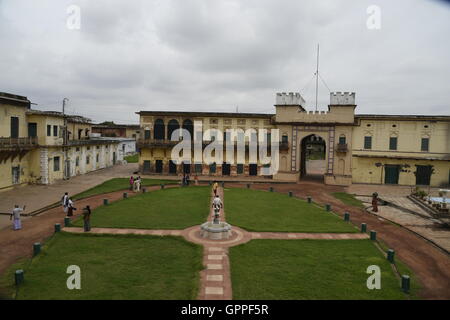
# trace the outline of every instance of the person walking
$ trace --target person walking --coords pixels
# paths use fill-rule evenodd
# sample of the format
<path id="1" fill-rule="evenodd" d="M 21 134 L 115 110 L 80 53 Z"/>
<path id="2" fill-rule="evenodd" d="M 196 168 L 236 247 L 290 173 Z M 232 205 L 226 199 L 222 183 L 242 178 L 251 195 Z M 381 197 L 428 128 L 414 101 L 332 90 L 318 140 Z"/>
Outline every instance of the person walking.
<path id="1" fill-rule="evenodd" d="M 215 197 L 217 195 L 218 185 L 217 181 L 215 181 L 213 185 L 213 189 L 214 195 Z"/>
<path id="2" fill-rule="evenodd" d="M 68 200 L 68 211 L 67 216 L 73 216 L 73 211 L 77 209 L 73 207 L 74 203 L 70 197 Z"/>
<path id="3" fill-rule="evenodd" d="M 84 232 L 89 232 L 91 229 L 90 224 L 90 220 L 91 210 L 89 205 L 88 205 L 84 208 L 83 209 L 83 214 L 84 228 Z"/>
<path id="4" fill-rule="evenodd" d="M 130 187 L 130 191 L 134 190 L 133 189 L 134 183 L 134 178 L 135 177 L 131 176 L 129 181 Z"/>
<path id="5" fill-rule="evenodd" d="M 67 213 L 68 211 L 68 203 L 69 197 L 67 192 L 65 192 L 65 193 L 61 200 L 62 202 L 63 209 L 64 213 Z"/>
<path id="6" fill-rule="evenodd" d="M 20 230 L 22 228 L 21 223 L 20 216 L 23 211 L 24 211 L 26 206 L 24 204 L 23 208 L 21 208 L 17 205 L 15 205 L 14 210 L 13 208 L 10 218 L 11 221 L 13 218 L 13 228 L 16 232 L 16 230 Z"/>

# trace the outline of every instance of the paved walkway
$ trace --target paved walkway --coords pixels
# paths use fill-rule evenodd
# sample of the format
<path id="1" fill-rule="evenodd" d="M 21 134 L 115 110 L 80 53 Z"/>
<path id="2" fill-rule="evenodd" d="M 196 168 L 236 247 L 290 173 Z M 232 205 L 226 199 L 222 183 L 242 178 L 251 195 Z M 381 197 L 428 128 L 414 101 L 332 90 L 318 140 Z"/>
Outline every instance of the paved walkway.
<path id="1" fill-rule="evenodd" d="M 377 214 L 369 209 L 371 213 L 385 219 L 387 219 L 407 228 L 428 239 L 448 252 L 450 252 L 450 229 L 442 225 L 439 221 L 432 218 L 431 215 L 406 197 L 395 197 L 383 196 L 382 199 L 390 202 L 402 208 L 416 212 L 416 214 L 390 206 L 379 206 Z M 366 208 L 371 207 L 371 197 L 356 197 L 363 202 Z"/>
<path id="2" fill-rule="evenodd" d="M 415 188 L 415 186 L 385 185 L 387 184 L 353 184 L 345 188 L 347 192 L 352 194 L 359 195 L 364 195 L 369 196 L 376 192 L 378 193 L 380 197 L 387 196 L 405 196 L 410 195 Z M 431 195 L 438 196 L 439 188 L 433 188 L 423 187 L 419 188 L 427 192 L 427 194 L 429 190 Z"/>
<path id="3" fill-rule="evenodd" d="M 0 191 L 0 213 L 6 213 L 10 213 L 15 204 L 22 206 L 26 205 L 25 213 L 30 213 L 41 209 L 60 201 L 63 194 L 67 192 L 71 195 L 77 194 L 104 182 L 112 178 L 123 177 L 129 177 L 139 167 L 134 163 L 123 165 L 117 165 L 78 176 L 73 177 L 69 180 L 61 180 L 49 185 L 29 185 L 21 186 L 5 191 Z M 4 214 L 0 214 L 0 230 L 11 225 L 10 217 Z M 28 220 L 28 217 L 23 217 L 23 220 Z"/>

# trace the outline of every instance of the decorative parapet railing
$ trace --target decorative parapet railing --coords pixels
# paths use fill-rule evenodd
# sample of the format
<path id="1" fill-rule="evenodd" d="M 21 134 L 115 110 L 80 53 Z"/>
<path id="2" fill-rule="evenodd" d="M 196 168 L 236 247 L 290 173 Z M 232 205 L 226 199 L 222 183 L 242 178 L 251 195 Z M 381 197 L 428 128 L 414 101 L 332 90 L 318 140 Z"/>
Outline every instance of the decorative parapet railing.
<path id="1" fill-rule="evenodd" d="M 23 150 L 32 149 L 37 147 L 38 145 L 38 141 L 37 137 L 14 138 L 8 138 L 0 138 L 0 149 L 3 150 L 18 150 L 16 149 Z"/>
<path id="2" fill-rule="evenodd" d="M 180 141 L 173 141 L 165 139 L 138 139 L 137 142 L 138 147 L 142 148 L 143 147 L 172 147 L 176 145 Z"/>

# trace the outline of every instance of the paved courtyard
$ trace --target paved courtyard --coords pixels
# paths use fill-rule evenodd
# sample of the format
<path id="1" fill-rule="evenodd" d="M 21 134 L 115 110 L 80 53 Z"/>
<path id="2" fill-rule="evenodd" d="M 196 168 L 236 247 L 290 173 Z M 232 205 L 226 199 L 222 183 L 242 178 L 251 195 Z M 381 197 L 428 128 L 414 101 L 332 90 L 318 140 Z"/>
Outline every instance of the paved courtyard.
<path id="1" fill-rule="evenodd" d="M 401 225 L 413 231 L 430 240 L 440 247 L 450 252 L 450 228 L 443 226 L 441 222 L 435 219 L 426 211 L 414 203 L 405 196 L 382 196 L 381 199 L 389 202 L 399 207 L 399 208 L 387 205 L 388 206 L 379 206 L 377 214 L 369 209 L 372 213 Z M 356 197 L 363 201 L 366 208 L 371 206 L 371 197 Z"/>

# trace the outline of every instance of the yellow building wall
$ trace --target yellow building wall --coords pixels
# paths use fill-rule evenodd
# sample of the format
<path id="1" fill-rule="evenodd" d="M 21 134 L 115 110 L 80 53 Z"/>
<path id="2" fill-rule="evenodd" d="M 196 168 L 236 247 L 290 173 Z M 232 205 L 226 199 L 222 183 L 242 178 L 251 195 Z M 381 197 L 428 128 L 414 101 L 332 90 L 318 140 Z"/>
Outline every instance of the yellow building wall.
<path id="1" fill-rule="evenodd" d="M 400 171 L 398 185 L 416 185 L 416 177 L 414 173 L 416 170 L 416 165 L 433 166 L 434 172 L 431 176 L 430 185 L 436 187 L 444 186 L 450 184 L 449 178 L 450 170 L 450 161 L 411 160 L 401 159 L 371 158 L 362 158 L 354 157 L 352 170 L 353 174 L 353 183 L 385 184 L 385 174 L 384 167 L 378 167 L 374 164 L 378 163 L 394 165 L 407 165 L 410 167 L 403 167 Z"/>
<path id="2" fill-rule="evenodd" d="M 0 137 L 10 137 L 11 133 L 11 117 L 19 117 L 19 137 L 28 137 L 28 128 L 26 116 L 26 111 L 29 110 L 25 107 L 23 107 L 1 104 L 0 113 Z"/>

